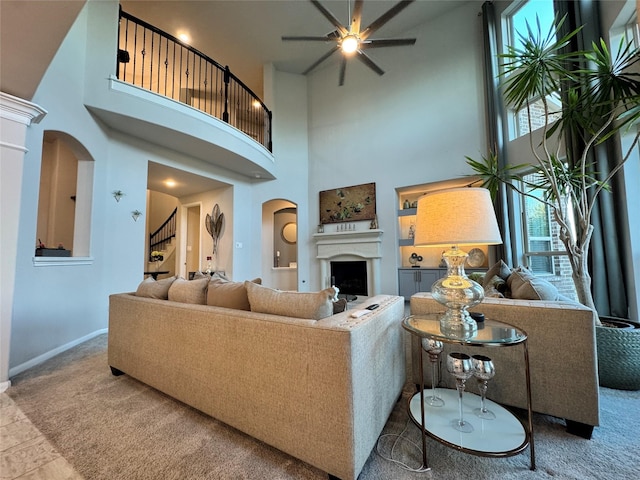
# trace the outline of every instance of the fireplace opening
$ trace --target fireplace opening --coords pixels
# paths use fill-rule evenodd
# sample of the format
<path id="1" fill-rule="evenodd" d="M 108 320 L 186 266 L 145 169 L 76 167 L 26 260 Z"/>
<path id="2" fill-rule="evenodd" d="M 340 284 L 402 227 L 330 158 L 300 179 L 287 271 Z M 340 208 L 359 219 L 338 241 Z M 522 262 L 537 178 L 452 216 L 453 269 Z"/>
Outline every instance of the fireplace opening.
<path id="1" fill-rule="evenodd" d="M 330 262 L 331 274 L 331 284 L 337 286 L 340 294 L 349 295 L 361 295 L 368 296 L 367 273 L 367 261 L 340 261 L 338 262 Z"/>

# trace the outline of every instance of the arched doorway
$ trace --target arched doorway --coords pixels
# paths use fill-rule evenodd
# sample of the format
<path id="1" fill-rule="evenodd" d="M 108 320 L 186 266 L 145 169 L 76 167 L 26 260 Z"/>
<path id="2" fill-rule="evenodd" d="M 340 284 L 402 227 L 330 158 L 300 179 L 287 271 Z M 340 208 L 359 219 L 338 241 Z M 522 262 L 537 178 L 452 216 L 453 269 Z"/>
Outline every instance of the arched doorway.
<path id="1" fill-rule="evenodd" d="M 273 288 L 284 290 L 297 290 L 298 277 L 297 272 L 298 245 L 297 236 L 297 205 L 290 201 L 282 199 L 275 199 L 263 203 L 263 214 L 262 219 L 263 233 L 262 237 L 263 283 Z"/>

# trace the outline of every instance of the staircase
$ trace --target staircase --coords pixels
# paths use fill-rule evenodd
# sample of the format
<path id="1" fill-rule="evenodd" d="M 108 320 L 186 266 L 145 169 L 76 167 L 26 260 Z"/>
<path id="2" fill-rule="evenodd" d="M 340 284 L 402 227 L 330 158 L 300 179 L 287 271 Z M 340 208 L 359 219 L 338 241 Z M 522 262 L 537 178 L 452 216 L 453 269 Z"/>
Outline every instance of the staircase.
<path id="1" fill-rule="evenodd" d="M 160 271 L 169 271 L 169 275 L 173 275 L 175 268 L 175 263 L 176 247 L 172 238 L 169 241 L 165 243 L 165 248 L 162 250 L 163 254 L 163 260 L 156 262 L 148 262 L 147 271 L 155 271 L 156 269 Z"/>
<path id="2" fill-rule="evenodd" d="M 172 274 L 175 273 L 175 252 L 176 248 L 173 241 L 176 237 L 177 206 L 173 211 L 159 228 L 149 236 L 149 254 L 154 251 L 159 251 L 163 252 L 163 259 L 159 261 L 148 261 L 148 271 L 168 271 Z"/>

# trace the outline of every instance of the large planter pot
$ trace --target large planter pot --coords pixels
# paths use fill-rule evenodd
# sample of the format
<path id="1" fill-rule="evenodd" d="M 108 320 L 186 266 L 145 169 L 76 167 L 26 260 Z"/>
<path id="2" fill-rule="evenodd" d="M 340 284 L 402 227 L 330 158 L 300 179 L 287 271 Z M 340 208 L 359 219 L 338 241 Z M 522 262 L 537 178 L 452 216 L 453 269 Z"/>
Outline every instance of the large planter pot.
<path id="1" fill-rule="evenodd" d="M 619 323 L 619 327 L 603 326 L 596 326 L 596 335 L 598 359 L 598 373 L 600 386 L 623 390 L 640 390 L 640 323 L 606 317 L 599 317 L 604 324 Z"/>

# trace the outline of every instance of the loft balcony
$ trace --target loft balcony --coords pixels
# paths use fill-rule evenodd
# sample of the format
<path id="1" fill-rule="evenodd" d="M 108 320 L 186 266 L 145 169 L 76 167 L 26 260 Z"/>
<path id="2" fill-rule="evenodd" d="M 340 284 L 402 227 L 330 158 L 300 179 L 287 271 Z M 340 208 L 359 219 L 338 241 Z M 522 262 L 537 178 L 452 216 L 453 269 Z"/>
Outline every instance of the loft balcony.
<path id="1" fill-rule="evenodd" d="M 110 60 L 116 66 L 115 73 L 110 75 L 104 89 L 104 78 L 87 83 L 94 86 L 85 97 L 85 106 L 96 116 L 112 129 L 198 159 L 210 164 L 257 179 L 273 179 L 274 161 L 272 153 L 272 115 L 260 98 L 229 70 L 209 57 L 172 36 L 141 20 L 120 10 L 117 37 L 118 47 L 116 57 Z"/>

